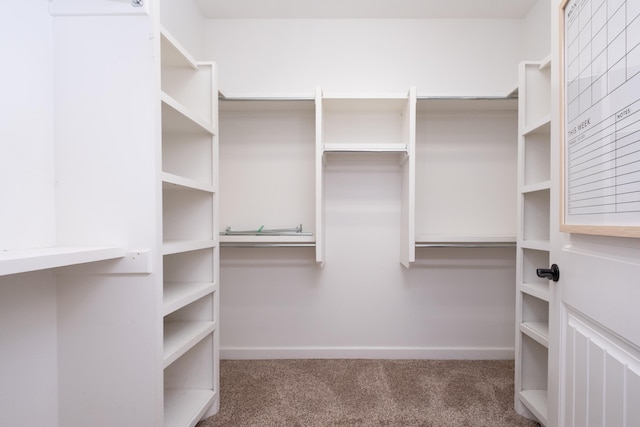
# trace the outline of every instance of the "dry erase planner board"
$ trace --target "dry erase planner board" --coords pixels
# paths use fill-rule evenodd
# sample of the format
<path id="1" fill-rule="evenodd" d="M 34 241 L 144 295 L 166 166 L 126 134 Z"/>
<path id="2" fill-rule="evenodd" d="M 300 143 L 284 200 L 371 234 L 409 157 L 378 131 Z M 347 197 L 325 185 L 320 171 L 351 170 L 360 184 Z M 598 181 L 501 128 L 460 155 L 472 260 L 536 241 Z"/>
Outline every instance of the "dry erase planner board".
<path id="1" fill-rule="evenodd" d="M 562 162 L 562 212 L 561 231 L 580 233 L 640 237 L 640 0 L 567 0 L 561 6 L 561 47 L 562 59 L 561 106 L 562 124 L 561 128 Z"/>

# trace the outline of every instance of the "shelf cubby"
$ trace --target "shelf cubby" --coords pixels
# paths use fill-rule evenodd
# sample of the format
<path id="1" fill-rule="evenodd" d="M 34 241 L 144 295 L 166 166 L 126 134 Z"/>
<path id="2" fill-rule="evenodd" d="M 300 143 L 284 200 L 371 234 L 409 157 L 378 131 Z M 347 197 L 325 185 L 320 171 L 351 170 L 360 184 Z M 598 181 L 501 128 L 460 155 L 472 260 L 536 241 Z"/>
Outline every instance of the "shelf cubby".
<path id="1" fill-rule="evenodd" d="M 408 98 L 406 94 L 373 95 L 369 96 L 357 95 L 336 95 L 324 94 L 322 101 L 323 134 L 324 138 L 322 143 L 323 151 L 328 152 L 344 151 L 349 152 L 407 152 L 407 143 L 404 139 L 406 132 L 406 122 L 408 115 Z"/>
<path id="2" fill-rule="evenodd" d="M 517 100 L 511 99 L 419 99 L 417 103 L 416 146 L 416 223 L 415 227 L 416 241 L 426 243 L 437 241 L 454 242 L 469 240 L 514 242 L 516 231 L 516 205 L 517 147 L 514 143 L 518 135 Z M 439 235 L 447 237 L 430 237 Z"/>
<path id="3" fill-rule="evenodd" d="M 544 190 L 536 191 L 523 194 L 523 241 L 539 241 L 548 242 L 550 237 L 550 231 L 549 227 L 550 221 L 550 192 L 548 188 Z"/>
<path id="4" fill-rule="evenodd" d="M 296 227 L 301 224 L 304 232 L 310 232 L 313 236 L 242 236 L 220 235 L 220 242 L 242 243 L 279 244 L 286 242 L 312 243 L 316 240 L 315 195 L 315 112 L 313 100 L 284 99 L 237 99 L 220 102 L 220 127 L 223 134 L 220 146 L 221 167 L 220 172 L 220 217 L 221 231 L 229 227 L 234 231 L 282 228 Z"/>
<path id="5" fill-rule="evenodd" d="M 523 335 L 522 340 L 522 362 L 520 366 L 521 386 L 517 393 L 522 402 L 536 417 L 543 425 L 547 423 L 547 383 L 548 361 L 548 351 L 546 347 L 527 335 Z"/>
<path id="6" fill-rule="evenodd" d="M 207 191 L 200 191 L 187 187 L 170 184 L 169 189 L 163 189 L 163 236 L 165 241 L 178 240 L 215 240 L 213 227 L 214 215 L 213 194 Z"/>
<path id="7" fill-rule="evenodd" d="M 206 295 L 172 312 L 164 317 L 164 349 L 163 362 L 165 368 L 175 361 L 188 351 L 204 338 L 213 332 L 216 326 L 214 319 L 214 299 L 212 294 L 204 294 Z"/>
<path id="8" fill-rule="evenodd" d="M 194 425 L 206 415 L 211 415 L 218 410 L 219 352 L 219 341 L 217 333 L 219 272 L 218 115 L 217 73 L 215 64 L 210 62 L 198 62 L 178 40 L 164 27 L 160 28 L 161 79 L 160 101 L 162 130 L 160 183 L 162 191 L 162 228 L 163 280 L 161 309 L 163 329 L 164 426 Z"/>

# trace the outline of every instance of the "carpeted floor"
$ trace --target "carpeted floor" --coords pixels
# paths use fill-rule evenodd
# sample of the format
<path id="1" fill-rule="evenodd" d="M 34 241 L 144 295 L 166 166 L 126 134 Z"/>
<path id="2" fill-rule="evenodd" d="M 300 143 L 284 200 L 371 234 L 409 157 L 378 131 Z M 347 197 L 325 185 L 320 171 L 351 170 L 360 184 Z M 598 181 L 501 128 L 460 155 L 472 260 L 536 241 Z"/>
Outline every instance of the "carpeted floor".
<path id="1" fill-rule="evenodd" d="M 196 427 L 233 426 L 392 426 L 455 427 L 470 426 L 502 427 L 538 426 L 538 424 L 517 415 L 513 409 L 514 386 L 513 381 L 514 361 L 385 360 L 333 360 L 291 360 L 221 361 L 221 408 L 218 414 L 200 422 Z"/>

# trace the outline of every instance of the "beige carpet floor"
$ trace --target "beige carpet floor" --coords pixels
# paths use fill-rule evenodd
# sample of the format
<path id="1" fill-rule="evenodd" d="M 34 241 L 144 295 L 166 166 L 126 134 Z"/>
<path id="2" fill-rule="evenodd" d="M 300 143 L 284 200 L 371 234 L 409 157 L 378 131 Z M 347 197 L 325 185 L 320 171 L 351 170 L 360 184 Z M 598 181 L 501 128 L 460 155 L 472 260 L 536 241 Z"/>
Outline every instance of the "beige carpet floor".
<path id="1" fill-rule="evenodd" d="M 221 361 L 221 408 L 218 414 L 200 422 L 196 427 L 235 426 L 406 426 L 445 427 L 471 426 L 502 427 L 537 426 L 539 424 L 518 416 L 513 409 L 514 381 L 514 361 L 379 360 L 333 360 L 293 360 Z"/>

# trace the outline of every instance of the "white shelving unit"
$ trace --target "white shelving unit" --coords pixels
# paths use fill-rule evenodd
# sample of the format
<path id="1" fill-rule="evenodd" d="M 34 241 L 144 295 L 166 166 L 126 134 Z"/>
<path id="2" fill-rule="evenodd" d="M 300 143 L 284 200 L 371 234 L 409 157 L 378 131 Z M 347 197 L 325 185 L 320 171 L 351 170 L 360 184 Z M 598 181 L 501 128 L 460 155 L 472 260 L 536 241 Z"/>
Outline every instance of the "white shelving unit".
<path id="1" fill-rule="evenodd" d="M 524 62 L 520 64 L 519 102 L 518 183 L 518 225 L 516 270 L 517 274 L 516 289 L 516 346 L 515 369 L 515 408 L 518 413 L 546 425 L 547 421 L 547 392 L 549 329 L 549 314 L 550 294 L 549 281 L 536 275 L 536 268 L 548 268 L 550 249 L 550 92 L 550 60 L 539 62 Z"/>
<path id="2" fill-rule="evenodd" d="M 161 49 L 161 92 L 159 97 L 162 114 L 162 169 L 160 173 L 162 190 L 163 266 L 164 277 L 162 314 L 163 318 L 164 426 L 178 426 L 193 425 L 203 417 L 217 412 L 219 407 L 219 338 L 218 325 L 219 271 L 218 218 L 217 73 L 215 64 L 208 62 L 196 62 L 184 47 L 163 27 L 160 31 Z M 205 361 L 194 365 L 188 361 L 195 359 Z"/>
<path id="3" fill-rule="evenodd" d="M 324 93 L 319 87 L 316 91 L 316 206 L 317 228 L 321 229 L 324 222 L 324 168 L 331 156 L 343 156 L 349 153 L 366 153 L 395 156 L 402 175 L 400 262 L 407 267 L 415 260 L 415 157 L 416 135 L 416 90 L 413 86 L 406 93 L 392 94 L 334 94 Z M 319 235 L 317 242 L 319 255 L 324 252 L 323 236 Z"/>
<path id="4" fill-rule="evenodd" d="M 518 127 L 517 114 L 518 100 L 513 98 L 422 98 L 418 99 L 416 158 L 416 248 L 448 247 L 471 248 L 515 247 L 516 166 L 517 148 L 514 142 L 517 138 Z"/>

